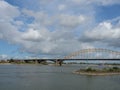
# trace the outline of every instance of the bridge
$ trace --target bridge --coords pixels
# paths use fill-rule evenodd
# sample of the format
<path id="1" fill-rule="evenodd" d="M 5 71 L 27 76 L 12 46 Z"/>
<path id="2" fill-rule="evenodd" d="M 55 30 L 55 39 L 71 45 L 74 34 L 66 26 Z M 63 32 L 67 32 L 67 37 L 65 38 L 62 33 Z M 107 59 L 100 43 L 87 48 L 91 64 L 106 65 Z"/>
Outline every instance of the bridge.
<path id="1" fill-rule="evenodd" d="M 120 52 L 107 49 L 97 48 L 93 48 L 91 49 L 85 49 L 75 52 L 72 53 L 64 57 L 64 59 L 99 59 L 97 60 L 102 59 L 120 59 Z"/>
<path id="2" fill-rule="evenodd" d="M 22 60 L 22 61 L 27 62 L 26 63 L 31 61 L 39 63 L 46 61 L 52 61 L 61 66 L 63 62 L 63 61 L 72 60 L 72 61 L 75 60 L 100 60 L 115 61 L 120 61 L 120 52 L 119 51 L 115 51 L 107 49 L 99 48 L 92 48 L 90 49 L 83 49 L 69 54 L 69 55 L 57 58 L 51 59 L 26 59 Z M 20 61 L 21 61 L 21 60 L 18 60 Z"/>

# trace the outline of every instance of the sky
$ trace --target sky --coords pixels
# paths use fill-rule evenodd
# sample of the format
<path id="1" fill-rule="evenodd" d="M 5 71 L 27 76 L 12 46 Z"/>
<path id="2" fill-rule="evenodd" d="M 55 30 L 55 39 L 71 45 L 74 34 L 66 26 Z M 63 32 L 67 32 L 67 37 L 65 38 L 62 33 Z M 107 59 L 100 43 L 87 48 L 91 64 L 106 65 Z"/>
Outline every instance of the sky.
<path id="1" fill-rule="evenodd" d="M 61 57 L 67 55 L 68 55 L 73 52 L 78 51 L 82 49 L 93 48 L 104 48 L 117 51 L 120 51 L 120 0 L 32 0 L 34 1 L 28 0 L 0 0 L 0 59 L 11 58 L 28 58 L 32 57 L 47 58 Z"/>

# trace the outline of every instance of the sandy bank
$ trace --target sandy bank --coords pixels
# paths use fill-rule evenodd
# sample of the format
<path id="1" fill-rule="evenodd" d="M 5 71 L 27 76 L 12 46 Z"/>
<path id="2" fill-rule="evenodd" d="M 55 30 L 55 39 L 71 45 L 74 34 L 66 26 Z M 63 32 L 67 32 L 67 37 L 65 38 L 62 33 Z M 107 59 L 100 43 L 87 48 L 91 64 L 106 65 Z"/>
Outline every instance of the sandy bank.
<path id="1" fill-rule="evenodd" d="M 75 71 L 72 73 L 83 75 L 101 75 L 99 76 L 106 75 L 120 75 L 120 72 L 79 72 L 81 71 L 77 72 L 79 71 Z"/>

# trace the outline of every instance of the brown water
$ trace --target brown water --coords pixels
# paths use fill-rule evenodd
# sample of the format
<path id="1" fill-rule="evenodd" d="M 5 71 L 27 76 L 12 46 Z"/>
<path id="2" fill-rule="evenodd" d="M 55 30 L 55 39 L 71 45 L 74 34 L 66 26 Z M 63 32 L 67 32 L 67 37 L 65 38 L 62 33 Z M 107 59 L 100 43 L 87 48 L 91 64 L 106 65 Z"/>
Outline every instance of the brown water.
<path id="1" fill-rule="evenodd" d="M 108 76 L 85 76 L 73 74 L 71 73 L 73 70 L 77 70 L 83 67 L 87 67 L 86 66 L 78 65 L 65 65 L 61 67 L 57 66 L 50 66 L 32 65 L 0 65 L 0 90 L 120 90 L 120 75 Z"/>

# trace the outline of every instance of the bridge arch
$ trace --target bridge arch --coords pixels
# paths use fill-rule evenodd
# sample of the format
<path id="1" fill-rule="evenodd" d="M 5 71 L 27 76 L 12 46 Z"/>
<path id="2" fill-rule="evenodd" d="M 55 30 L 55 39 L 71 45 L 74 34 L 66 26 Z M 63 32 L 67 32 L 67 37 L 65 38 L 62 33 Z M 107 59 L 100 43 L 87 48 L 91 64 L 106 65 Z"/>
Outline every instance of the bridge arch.
<path id="1" fill-rule="evenodd" d="M 64 59 L 116 59 L 120 59 L 120 52 L 107 49 L 99 48 L 91 48 L 87 49 L 83 49 L 72 53 L 64 57 Z M 78 57 L 79 55 L 79 58 Z"/>

